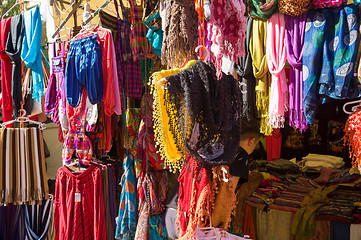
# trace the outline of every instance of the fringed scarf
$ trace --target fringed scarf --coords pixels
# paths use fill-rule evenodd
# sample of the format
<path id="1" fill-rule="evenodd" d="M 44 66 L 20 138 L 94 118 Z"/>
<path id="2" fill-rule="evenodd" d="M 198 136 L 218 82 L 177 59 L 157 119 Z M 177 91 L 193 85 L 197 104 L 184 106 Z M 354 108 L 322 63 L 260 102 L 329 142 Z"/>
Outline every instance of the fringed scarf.
<path id="1" fill-rule="evenodd" d="M 258 20 L 254 19 L 252 29 L 250 43 L 249 48 L 252 59 L 253 71 L 254 75 L 256 79 L 256 106 L 259 113 L 259 117 L 261 118 L 260 125 L 260 132 L 266 135 L 272 135 L 272 127 L 268 125 L 268 117 L 269 95 L 269 85 L 270 77 L 269 75 L 266 57 L 266 48 L 267 26 L 267 21 Z"/>
<path id="2" fill-rule="evenodd" d="M 240 121 L 242 98 L 238 81 L 231 76 L 223 74 L 221 79 L 217 81 L 216 72 L 213 64 L 198 61 L 190 68 L 177 74 L 167 77 L 167 90 L 164 98 L 165 100 L 167 113 L 171 120 L 170 125 L 170 129 L 181 152 L 184 156 L 188 153 L 195 157 L 201 162 L 203 166 L 215 166 L 228 164 L 232 162 L 237 151 L 240 137 Z"/>
<path id="3" fill-rule="evenodd" d="M 44 92 L 43 73 L 41 55 L 41 45 L 42 27 L 42 23 L 40 13 L 39 6 L 38 6 L 24 13 L 24 25 L 25 23 L 23 46 L 22 50 L 21 57 L 27 67 L 32 69 L 33 93 L 33 98 L 39 103 L 43 95 L 44 97 Z"/>
<path id="4" fill-rule="evenodd" d="M 301 132 L 306 130 L 308 125 L 307 125 L 305 117 L 303 110 L 303 75 L 302 68 L 303 46 L 303 42 L 307 13 L 305 13 L 297 17 L 285 15 L 286 29 L 286 41 L 287 59 L 290 66 L 289 89 L 289 94 L 290 98 L 289 103 L 289 123 L 291 127 L 295 127 L 301 131 Z"/>
<path id="5" fill-rule="evenodd" d="M 269 125 L 275 128 L 279 128 L 284 127 L 285 114 L 288 109 L 288 89 L 286 76 L 284 67 L 286 62 L 285 32 L 285 24 L 284 15 L 279 13 L 275 13 L 267 22 L 267 30 L 266 53 L 268 67 L 269 71 L 272 75 L 271 88 L 269 108 Z"/>
<path id="6" fill-rule="evenodd" d="M 352 163 L 353 167 L 357 167 L 361 172 L 361 140 L 360 142 L 361 136 L 361 110 L 360 110 L 351 114 L 346 122 L 344 131 L 345 131 L 344 139 L 345 141 L 345 145 L 349 146 L 350 157 L 352 158 Z"/>
<path id="7" fill-rule="evenodd" d="M 243 1 L 237 0 L 213 0 L 211 4 L 211 11 L 210 22 L 213 26 L 212 44 L 211 49 L 214 54 L 216 59 L 215 64 L 217 72 L 217 77 L 220 78 L 222 73 L 222 57 L 227 57 L 233 62 L 237 62 L 238 58 L 245 55 L 244 46 L 244 40 L 246 36 L 245 32 L 246 28 L 245 7 Z"/>
<path id="8" fill-rule="evenodd" d="M 252 60 L 251 55 L 249 49 L 252 27 L 253 20 L 250 16 L 247 19 L 245 47 L 245 56 L 238 59 L 238 63 L 239 64 L 235 63 L 235 69 L 237 73 L 240 77 L 241 86 L 242 90 L 242 118 L 249 120 L 256 118 L 255 110 L 256 106 L 255 105 L 255 87 L 256 83 L 252 67 Z"/>
<path id="9" fill-rule="evenodd" d="M 186 59 L 196 59 L 195 47 L 197 46 L 198 33 L 197 29 L 198 25 L 198 19 L 194 4 L 194 0 L 165 0 L 166 7 L 165 12 L 165 17 L 161 20 L 164 22 L 163 37 L 161 56 L 162 64 L 172 68 L 181 67 L 184 63 Z"/>
<path id="10" fill-rule="evenodd" d="M 183 69 L 173 69 L 169 70 L 164 70 L 159 72 L 153 73 L 151 79 L 153 83 L 151 87 L 151 91 L 154 100 L 153 105 L 153 116 L 154 130 L 156 145 L 160 154 L 164 160 L 164 168 L 170 168 L 171 171 L 175 170 L 179 170 L 182 168 L 183 160 L 182 156 L 175 142 L 173 134 L 170 130 L 170 117 L 167 112 L 164 99 L 165 91 L 164 87 L 160 85 L 155 83 L 166 77 L 173 75 L 181 71 Z M 189 68 L 196 61 L 190 61 L 184 69 Z"/>

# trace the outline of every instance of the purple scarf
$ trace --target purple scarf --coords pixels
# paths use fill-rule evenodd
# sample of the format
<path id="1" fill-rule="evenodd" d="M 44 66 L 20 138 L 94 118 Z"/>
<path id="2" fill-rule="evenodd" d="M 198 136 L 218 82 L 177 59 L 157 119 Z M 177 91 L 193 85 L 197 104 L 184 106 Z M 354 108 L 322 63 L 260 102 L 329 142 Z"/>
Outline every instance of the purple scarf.
<path id="1" fill-rule="evenodd" d="M 303 74 L 302 70 L 303 44 L 304 35 L 307 12 L 299 16 L 293 17 L 285 14 L 286 30 L 286 43 L 287 59 L 290 65 L 289 90 L 289 123 L 291 127 L 295 127 L 301 131 L 305 131 L 307 127 L 305 116 L 303 110 Z"/>

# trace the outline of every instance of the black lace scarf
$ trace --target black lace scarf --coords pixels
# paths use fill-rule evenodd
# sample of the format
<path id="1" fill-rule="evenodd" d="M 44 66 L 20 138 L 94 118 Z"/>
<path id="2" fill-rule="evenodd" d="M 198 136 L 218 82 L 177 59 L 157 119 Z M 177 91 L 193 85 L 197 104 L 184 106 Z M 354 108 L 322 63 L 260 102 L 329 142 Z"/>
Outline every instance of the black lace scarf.
<path id="1" fill-rule="evenodd" d="M 230 75 L 223 74 L 221 79 L 217 81 L 215 66 L 211 63 L 205 63 L 201 61 L 197 61 L 193 66 L 186 70 L 177 74 L 167 77 L 167 91 L 165 91 L 165 99 L 167 112 L 170 118 L 170 128 L 178 148 L 184 157 L 188 153 L 195 157 L 206 167 L 228 164 L 233 161 L 238 148 L 240 137 L 240 118 L 242 110 L 242 95 L 240 89 L 239 82 Z"/>

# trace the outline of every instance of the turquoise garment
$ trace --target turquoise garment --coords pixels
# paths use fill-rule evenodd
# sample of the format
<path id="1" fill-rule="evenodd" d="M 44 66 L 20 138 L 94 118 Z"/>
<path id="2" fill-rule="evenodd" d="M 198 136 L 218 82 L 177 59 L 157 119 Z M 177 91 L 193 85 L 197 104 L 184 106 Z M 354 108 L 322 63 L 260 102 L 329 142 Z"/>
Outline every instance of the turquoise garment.
<path id="1" fill-rule="evenodd" d="M 117 220 L 116 234 L 115 238 L 118 239 L 127 240 L 134 239 L 137 225 L 137 202 L 136 183 L 136 179 L 134 167 L 134 158 L 131 154 L 126 154 L 126 159 L 123 165 L 124 173 L 121 180 L 122 191 L 120 201 L 119 210 L 119 214 Z"/>
<path id="2" fill-rule="evenodd" d="M 161 56 L 161 52 L 163 39 L 163 32 L 161 28 L 158 28 L 160 29 L 153 31 L 155 30 L 149 29 L 149 30 L 146 36 L 148 36 L 147 37 L 149 41 L 152 45 L 152 50 L 155 51 L 155 52 L 157 56 Z"/>
<path id="3" fill-rule="evenodd" d="M 43 73 L 41 57 L 41 47 L 42 25 L 40 11 L 38 5 L 36 7 L 24 13 L 24 21 L 25 29 L 24 33 L 23 46 L 22 50 L 21 57 L 23 61 L 27 67 L 32 69 L 33 93 L 33 97 L 39 104 L 41 98 L 44 94 Z"/>
<path id="4" fill-rule="evenodd" d="M 168 240 L 168 236 L 165 221 L 165 214 L 160 214 L 162 215 L 155 215 L 150 217 L 149 222 L 149 230 L 150 240 Z"/>

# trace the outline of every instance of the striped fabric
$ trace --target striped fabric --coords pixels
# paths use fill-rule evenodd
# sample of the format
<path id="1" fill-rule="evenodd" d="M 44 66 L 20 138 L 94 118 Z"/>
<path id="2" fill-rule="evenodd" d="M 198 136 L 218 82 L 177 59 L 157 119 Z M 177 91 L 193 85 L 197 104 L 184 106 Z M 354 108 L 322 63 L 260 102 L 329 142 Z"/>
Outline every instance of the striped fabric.
<path id="1" fill-rule="evenodd" d="M 131 32 L 130 36 L 132 51 L 133 60 L 135 61 L 139 60 L 143 60 L 145 59 L 152 54 L 152 48 L 147 37 L 146 38 L 147 32 L 147 31 L 146 27 L 142 21 L 143 11 L 142 7 L 138 5 L 134 4 L 133 3 L 132 10 L 132 15 L 131 13 L 132 19 Z"/>
<path id="2" fill-rule="evenodd" d="M 37 128 L 2 128 L 0 132 L 0 189 L 1 203 L 6 205 L 10 203 L 17 204 L 33 204 L 39 201 L 39 203 L 44 199 L 48 198 L 49 192 L 48 188 L 45 161 L 43 134 L 41 130 Z"/>
<path id="3" fill-rule="evenodd" d="M 53 199 L 48 199 L 41 205 L 36 205 L 24 206 L 25 218 L 25 239 L 31 240 L 48 239 L 46 240 L 54 239 L 55 235 L 54 224 L 53 201 Z"/>

